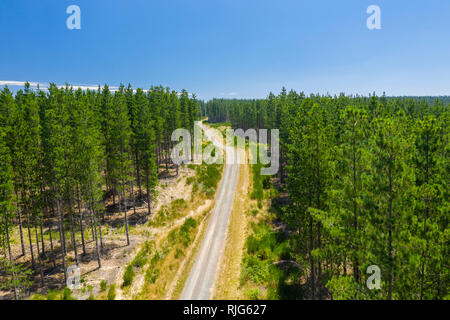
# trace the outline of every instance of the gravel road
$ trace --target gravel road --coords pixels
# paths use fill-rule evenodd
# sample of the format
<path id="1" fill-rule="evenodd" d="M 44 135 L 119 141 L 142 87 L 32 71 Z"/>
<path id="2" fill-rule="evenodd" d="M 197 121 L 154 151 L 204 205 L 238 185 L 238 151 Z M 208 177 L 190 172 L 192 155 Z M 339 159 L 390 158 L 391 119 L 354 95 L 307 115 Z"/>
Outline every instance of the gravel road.
<path id="1" fill-rule="evenodd" d="M 213 293 L 213 289 L 217 276 L 220 258 L 223 253 L 225 245 L 228 224 L 233 203 L 239 174 L 239 166 L 238 161 L 228 161 L 233 158 L 236 159 L 238 154 L 233 147 L 226 147 L 215 139 L 212 132 L 205 126 L 201 125 L 206 136 L 218 147 L 225 150 L 227 159 L 225 166 L 224 174 L 219 189 L 214 209 L 194 264 L 181 295 L 181 300 L 203 300 L 212 299 Z"/>

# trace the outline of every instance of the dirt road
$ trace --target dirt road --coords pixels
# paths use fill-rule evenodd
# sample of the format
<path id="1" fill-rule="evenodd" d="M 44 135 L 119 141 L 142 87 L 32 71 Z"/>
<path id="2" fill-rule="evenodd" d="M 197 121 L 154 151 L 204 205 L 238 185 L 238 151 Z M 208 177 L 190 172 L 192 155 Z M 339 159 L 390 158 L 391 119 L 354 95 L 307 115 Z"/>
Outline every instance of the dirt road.
<path id="1" fill-rule="evenodd" d="M 215 206 L 206 232 L 193 267 L 183 289 L 180 300 L 202 300 L 211 299 L 213 295 L 213 289 L 216 278 L 220 260 L 225 244 L 228 224 L 235 194 L 239 172 L 239 166 L 238 161 L 229 161 L 237 158 L 238 154 L 233 147 L 226 147 L 220 142 L 216 140 L 211 130 L 201 124 L 206 136 L 217 146 L 225 151 L 227 159 L 224 172 L 223 178 L 219 188 Z"/>

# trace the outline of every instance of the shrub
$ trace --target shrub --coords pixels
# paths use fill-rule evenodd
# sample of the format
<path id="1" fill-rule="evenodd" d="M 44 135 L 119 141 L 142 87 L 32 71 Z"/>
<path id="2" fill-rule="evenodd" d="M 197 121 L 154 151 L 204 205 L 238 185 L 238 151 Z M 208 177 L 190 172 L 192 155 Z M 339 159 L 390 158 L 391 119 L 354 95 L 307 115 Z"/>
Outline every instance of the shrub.
<path id="1" fill-rule="evenodd" d="M 62 300 L 75 300 L 72 296 L 72 292 L 69 288 L 65 287 L 63 290 Z"/>
<path id="2" fill-rule="evenodd" d="M 270 266 L 269 262 L 260 260 L 256 257 L 251 255 L 246 255 L 244 259 L 244 267 L 242 271 L 242 276 L 244 280 L 251 280 L 257 284 L 261 284 L 265 283 L 269 280 L 270 274 L 269 268 Z"/>
<path id="3" fill-rule="evenodd" d="M 187 218 L 184 223 L 181 227 L 180 230 L 180 237 L 182 240 L 183 244 L 185 247 L 189 245 L 191 239 L 190 238 L 191 229 L 195 228 L 197 224 L 196 220 L 192 218 Z"/>
<path id="4" fill-rule="evenodd" d="M 185 254 L 183 252 L 181 249 L 177 248 L 175 254 L 175 259 L 177 259 Z"/>
<path id="5" fill-rule="evenodd" d="M 254 288 L 250 290 L 249 290 L 248 294 L 250 299 L 253 300 L 259 300 L 260 293 L 259 290 L 260 289 Z"/>
<path id="6" fill-rule="evenodd" d="M 201 184 L 201 191 L 206 194 L 209 198 L 213 196 L 221 177 L 221 171 L 222 165 L 214 164 L 209 165 L 205 165 L 197 166 L 196 171 L 196 179 L 193 186 L 193 192 L 197 191 Z"/>
<path id="7" fill-rule="evenodd" d="M 186 184 L 188 185 L 192 184 L 195 180 L 195 177 L 188 177 L 186 180 Z"/>
<path id="8" fill-rule="evenodd" d="M 111 284 L 113 285 L 110 285 L 109 290 L 107 295 L 107 299 L 110 300 L 115 300 L 116 295 L 116 291 L 115 284 Z"/>
<path id="9" fill-rule="evenodd" d="M 131 285 L 132 282 L 135 275 L 134 268 L 133 270 L 133 265 L 128 265 L 126 268 L 126 269 L 123 276 L 123 282 L 122 287 L 125 287 Z"/>
<path id="10" fill-rule="evenodd" d="M 46 298 L 48 299 L 46 300 L 57 300 L 58 296 L 58 291 L 54 290 L 50 290 L 47 294 Z"/>
<path id="11" fill-rule="evenodd" d="M 106 290 L 107 286 L 107 282 L 104 280 L 103 279 L 100 283 L 100 288 L 101 292 L 107 291 Z"/>
<path id="12" fill-rule="evenodd" d="M 146 264 L 147 260 L 146 256 L 147 254 L 148 253 L 144 250 L 141 250 L 136 256 L 133 260 L 132 262 L 132 266 L 139 268 L 141 268 Z"/>
<path id="13" fill-rule="evenodd" d="M 146 281 L 147 282 L 152 284 L 155 283 L 159 275 L 159 269 L 155 269 L 149 268 L 146 273 L 145 277 Z"/>

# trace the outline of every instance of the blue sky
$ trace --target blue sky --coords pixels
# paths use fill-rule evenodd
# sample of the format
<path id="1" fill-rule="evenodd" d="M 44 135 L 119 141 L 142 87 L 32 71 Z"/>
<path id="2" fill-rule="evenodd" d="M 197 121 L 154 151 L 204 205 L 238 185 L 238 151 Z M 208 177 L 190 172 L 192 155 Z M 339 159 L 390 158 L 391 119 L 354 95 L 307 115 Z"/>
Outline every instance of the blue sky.
<path id="1" fill-rule="evenodd" d="M 278 93 L 283 86 L 308 93 L 357 93 L 367 95 L 374 91 L 380 94 L 384 91 L 389 95 L 450 95 L 450 1 L 446 0 L 269 0 L 38 0 L 0 0 L 0 34 L 2 46 L 0 53 L 0 84 L 8 81 L 53 82 L 58 84 L 95 85 L 107 83 L 113 86 L 123 83 L 145 88 L 160 84 L 177 90 L 186 89 L 204 99 L 215 97 L 264 97 L 271 91 Z M 66 8 L 73 3 L 81 8 L 81 30 L 68 30 L 66 26 Z M 382 30 L 367 30 L 367 6 L 377 4 L 381 9 Z"/>

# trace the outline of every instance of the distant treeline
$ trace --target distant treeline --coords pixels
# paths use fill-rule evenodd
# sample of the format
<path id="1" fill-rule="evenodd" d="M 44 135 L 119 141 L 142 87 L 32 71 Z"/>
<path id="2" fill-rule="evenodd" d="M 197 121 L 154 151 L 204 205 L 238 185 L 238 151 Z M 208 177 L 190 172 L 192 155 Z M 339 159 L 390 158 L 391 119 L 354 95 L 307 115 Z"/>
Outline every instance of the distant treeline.
<path id="1" fill-rule="evenodd" d="M 277 208 L 279 217 L 291 231 L 289 240 L 290 256 L 301 268 L 295 280 L 305 288 L 300 298 L 319 299 L 448 299 L 450 282 L 449 245 L 449 145 L 449 97 L 399 98 L 378 97 L 306 95 L 285 89 L 277 96 L 271 93 L 266 99 L 252 100 L 211 100 L 205 106 L 205 111 L 211 122 L 230 122 L 233 128 L 280 129 L 280 172 L 272 180 L 288 197 L 272 199 L 272 204 Z M 366 284 L 368 266 L 377 265 L 381 271 L 381 289 L 369 290 Z"/>

